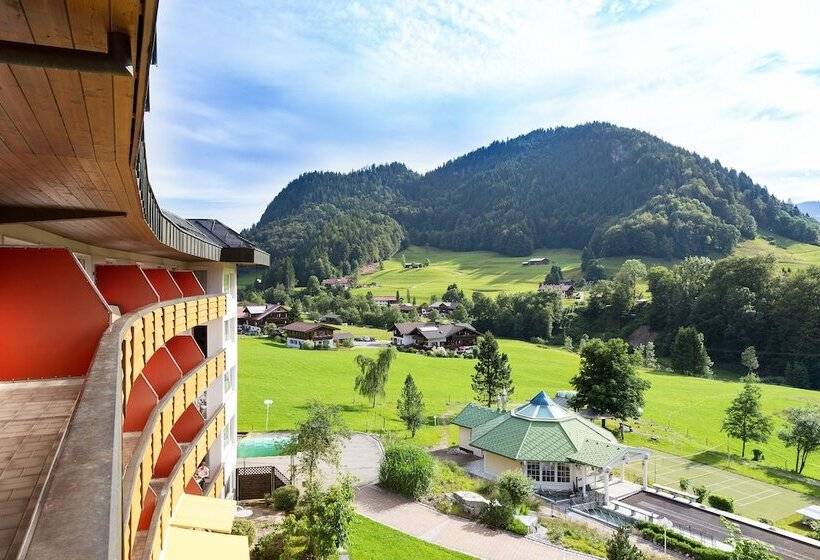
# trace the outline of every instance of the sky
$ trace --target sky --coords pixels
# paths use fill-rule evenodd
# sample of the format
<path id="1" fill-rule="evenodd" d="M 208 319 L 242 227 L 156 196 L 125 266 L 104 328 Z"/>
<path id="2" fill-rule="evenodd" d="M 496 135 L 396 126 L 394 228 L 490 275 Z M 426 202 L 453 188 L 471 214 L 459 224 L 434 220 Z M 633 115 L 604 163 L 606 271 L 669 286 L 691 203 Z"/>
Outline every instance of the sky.
<path id="1" fill-rule="evenodd" d="M 215 217 L 238 229 L 252 225 L 277 193 L 300 174 L 315 170 L 349 171 L 373 164 L 401 161 L 421 173 L 476 148 L 537 129 L 600 121 L 641 129 L 746 173 L 779 197 L 796 201 L 820 199 L 820 2 L 684 1 L 621 0 L 555 1 L 508 0 L 392 1 L 169 0 L 161 3 L 158 21 L 158 66 L 151 69 L 150 112 L 146 118 L 149 176 L 162 206 L 186 217 Z"/>

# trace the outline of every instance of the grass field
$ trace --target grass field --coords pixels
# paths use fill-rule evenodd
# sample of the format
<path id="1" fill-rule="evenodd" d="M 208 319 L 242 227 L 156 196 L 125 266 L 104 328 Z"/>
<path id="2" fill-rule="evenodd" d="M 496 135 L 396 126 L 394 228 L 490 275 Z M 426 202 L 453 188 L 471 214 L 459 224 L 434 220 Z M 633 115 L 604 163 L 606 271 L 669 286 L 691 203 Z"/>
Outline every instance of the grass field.
<path id="1" fill-rule="evenodd" d="M 353 391 L 355 373 L 354 358 L 358 352 L 376 352 L 372 349 L 355 349 L 331 351 L 304 351 L 289 349 L 265 339 L 240 337 L 239 430 L 261 429 L 264 423 L 264 399 L 273 398 L 270 429 L 291 430 L 304 413 L 304 403 L 312 397 L 341 405 L 345 419 L 353 429 L 367 431 L 387 430 L 406 434 L 394 408 L 406 373 L 411 372 L 424 396 L 429 421 L 416 436 L 419 443 L 427 446 L 454 442 L 455 428 L 436 426 L 432 417 L 457 413 L 466 403 L 474 400 L 469 381 L 475 363 L 471 360 L 439 358 L 399 353 L 392 367 L 386 397 L 373 409 Z M 740 384 L 733 380 L 709 380 L 669 374 L 643 372 L 653 387 L 648 391 L 644 415 L 634 434 L 627 434 L 627 442 L 689 457 L 696 461 L 724 468 L 820 497 L 820 489 L 781 477 L 771 469 L 792 465 L 793 450 L 785 448 L 776 436 L 760 447 L 767 458 L 762 465 L 727 460 L 725 451 L 739 452 L 739 443 L 727 439 L 719 430 L 724 410 L 740 389 Z M 558 348 L 542 348 L 522 341 L 503 340 L 500 347 L 509 355 L 515 386 L 512 402 L 521 402 L 543 388 L 551 393 L 570 386 L 569 381 L 578 369 L 578 355 Z M 820 405 L 820 392 L 764 384 L 762 388 L 764 410 L 770 414 L 777 414 L 786 408 L 814 403 Z M 820 477 L 820 453 L 811 457 L 803 474 L 816 478 Z M 775 433 L 781 422 L 777 417 Z"/>
<path id="2" fill-rule="evenodd" d="M 347 548 L 351 560 L 380 560 L 399 557 L 417 560 L 469 560 L 473 557 L 426 542 L 373 521 L 360 515 L 356 515 L 353 523 Z"/>
<path id="3" fill-rule="evenodd" d="M 363 287 L 355 289 L 353 293 L 365 293 L 370 290 L 374 295 L 393 295 L 398 290 L 403 298 L 407 290 L 420 301 L 429 300 L 431 296 L 439 297 L 453 281 L 469 295 L 473 290 L 491 294 L 502 292 L 514 293 L 534 290 L 549 271 L 549 266 L 523 266 L 519 263 L 527 257 L 508 257 L 489 252 L 456 252 L 416 246 L 412 246 L 385 262 L 383 270 L 360 277 Z M 799 269 L 813 264 L 820 265 L 820 247 L 797 242 L 773 235 L 774 243 L 760 237 L 742 242 L 734 254 L 748 256 L 769 253 L 775 256 L 779 265 L 785 268 Z M 581 253 L 577 249 L 539 249 L 530 256 L 546 256 L 555 264 L 561 266 L 565 276 L 571 278 L 580 278 Z M 613 275 L 627 258 L 637 258 L 643 261 L 647 267 L 658 265 L 670 266 L 679 261 L 644 257 L 608 257 L 600 260 L 608 272 Z M 402 254 L 407 261 L 422 262 L 429 258 L 430 266 L 418 269 L 404 270 L 402 264 Z"/>

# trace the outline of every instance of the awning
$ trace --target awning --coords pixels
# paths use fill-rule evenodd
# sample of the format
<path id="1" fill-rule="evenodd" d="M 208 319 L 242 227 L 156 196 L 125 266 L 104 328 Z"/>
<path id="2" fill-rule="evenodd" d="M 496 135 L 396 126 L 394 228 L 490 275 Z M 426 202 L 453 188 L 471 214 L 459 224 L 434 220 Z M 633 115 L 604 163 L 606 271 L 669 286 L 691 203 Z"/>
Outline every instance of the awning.
<path id="1" fill-rule="evenodd" d="M 236 506 L 235 501 L 188 494 L 183 494 L 171 518 L 171 525 L 176 527 L 190 529 L 202 529 L 222 533 L 230 533 L 232 527 Z"/>
<path id="2" fill-rule="evenodd" d="M 168 543 L 163 558 L 167 560 L 249 560 L 249 549 L 247 536 L 231 535 L 186 529 L 172 526 L 169 530 Z"/>

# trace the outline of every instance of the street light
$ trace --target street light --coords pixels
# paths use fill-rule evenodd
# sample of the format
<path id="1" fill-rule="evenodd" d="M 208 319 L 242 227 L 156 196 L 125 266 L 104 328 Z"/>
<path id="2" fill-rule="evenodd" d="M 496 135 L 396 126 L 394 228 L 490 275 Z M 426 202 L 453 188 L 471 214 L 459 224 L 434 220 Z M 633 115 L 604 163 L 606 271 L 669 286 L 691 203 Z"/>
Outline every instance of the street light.
<path id="1" fill-rule="evenodd" d="M 665 517 L 663 517 L 658 520 L 658 524 L 663 527 L 664 547 L 664 554 L 668 553 L 667 552 L 667 529 L 671 529 L 674 525 L 673 525 L 672 521 Z"/>
<path id="2" fill-rule="evenodd" d="M 270 399 L 265 399 L 263 402 L 266 408 L 265 425 L 265 431 L 268 431 L 269 411 L 270 407 L 273 403 L 274 402 Z"/>

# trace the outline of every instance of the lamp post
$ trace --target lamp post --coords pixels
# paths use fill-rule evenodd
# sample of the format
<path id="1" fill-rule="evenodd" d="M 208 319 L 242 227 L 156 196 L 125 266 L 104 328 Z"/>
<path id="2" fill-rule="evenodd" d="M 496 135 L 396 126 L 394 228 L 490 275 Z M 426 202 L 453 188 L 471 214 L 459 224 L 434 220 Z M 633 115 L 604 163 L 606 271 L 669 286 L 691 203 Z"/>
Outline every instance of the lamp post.
<path id="1" fill-rule="evenodd" d="M 674 524 L 668 518 L 663 517 L 658 520 L 658 524 L 663 527 L 664 547 L 664 554 L 668 553 L 667 552 L 667 529 L 672 528 Z"/>
<path id="2" fill-rule="evenodd" d="M 263 405 L 264 403 L 266 409 L 265 422 L 265 431 L 268 431 L 269 413 L 270 407 L 273 403 L 274 402 L 270 399 L 266 399 L 263 401 Z"/>

